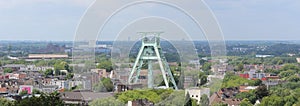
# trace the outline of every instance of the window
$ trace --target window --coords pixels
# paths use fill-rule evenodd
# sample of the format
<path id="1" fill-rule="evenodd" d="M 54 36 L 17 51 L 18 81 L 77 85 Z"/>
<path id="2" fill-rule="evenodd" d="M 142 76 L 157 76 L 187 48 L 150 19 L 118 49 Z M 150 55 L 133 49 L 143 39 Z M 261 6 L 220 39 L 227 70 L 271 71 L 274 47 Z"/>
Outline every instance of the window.
<path id="1" fill-rule="evenodd" d="M 146 76 L 139 76 L 139 79 L 146 79 Z"/>

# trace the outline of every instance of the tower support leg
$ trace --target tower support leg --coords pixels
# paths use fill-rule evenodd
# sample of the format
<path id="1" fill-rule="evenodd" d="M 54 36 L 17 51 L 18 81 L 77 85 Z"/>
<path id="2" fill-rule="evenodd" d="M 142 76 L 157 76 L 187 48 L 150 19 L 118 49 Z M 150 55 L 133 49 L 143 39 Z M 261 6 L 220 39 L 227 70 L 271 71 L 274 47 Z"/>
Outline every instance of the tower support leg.
<path id="1" fill-rule="evenodd" d="M 139 78 L 141 69 L 143 64 L 143 60 L 140 60 L 139 65 L 137 69 L 136 75 L 135 78 L 134 83 L 138 83 L 137 82 Z"/>
<path id="2" fill-rule="evenodd" d="M 148 88 L 153 88 L 153 77 L 152 64 L 152 60 L 148 60 Z"/>
<path id="3" fill-rule="evenodd" d="M 134 64 L 133 69 L 132 69 L 128 78 L 128 83 L 131 83 L 133 79 L 134 78 L 132 78 L 134 73 L 135 73 L 137 65 L 139 62 L 141 56 L 144 49 L 144 48 L 143 44 L 142 47 L 140 49 Z"/>
<path id="4" fill-rule="evenodd" d="M 156 46 L 154 49 L 156 54 L 158 58 L 158 61 L 162 74 L 166 87 L 169 88 L 169 84 L 167 78 L 165 70 L 163 66 L 162 60 L 158 50 Z"/>

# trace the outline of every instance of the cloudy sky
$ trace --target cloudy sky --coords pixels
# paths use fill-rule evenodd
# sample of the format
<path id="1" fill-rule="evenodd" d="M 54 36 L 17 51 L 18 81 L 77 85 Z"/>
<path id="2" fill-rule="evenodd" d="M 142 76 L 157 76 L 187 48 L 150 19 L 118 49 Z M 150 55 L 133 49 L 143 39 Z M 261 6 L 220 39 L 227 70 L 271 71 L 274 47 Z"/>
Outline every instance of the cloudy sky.
<path id="1" fill-rule="evenodd" d="M 204 0 L 214 13 L 221 27 L 224 34 L 224 38 L 227 40 L 300 40 L 300 0 Z M 65 41 L 73 40 L 75 31 L 81 17 L 94 0 L 0 0 L 0 40 L 56 40 Z"/>

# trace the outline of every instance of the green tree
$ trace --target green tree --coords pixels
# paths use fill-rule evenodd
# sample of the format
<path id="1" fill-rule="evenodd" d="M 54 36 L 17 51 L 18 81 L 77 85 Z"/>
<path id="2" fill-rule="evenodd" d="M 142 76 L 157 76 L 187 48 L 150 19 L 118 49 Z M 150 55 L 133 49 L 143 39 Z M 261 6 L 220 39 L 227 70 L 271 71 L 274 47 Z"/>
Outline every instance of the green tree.
<path id="1" fill-rule="evenodd" d="M 24 90 L 20 92 L 19 95 L 22 96 L 29 94 L 28 93 L 28 91 L 26 90 Z"/>
<path id="2" fill-rule="evenodd" d="M 262 84 L 262 80 L 259 79 L 255 79 L 254 82 L 254 86 L 258 86 Z"/>
<path id="3" fill-rule="evenodd" d="M 117 95 L 118 100 L 123 101 L 121 102 L 126 103 L 128 101 L 132 101 L 141 99 L 145 99 L 151 102 L 156 103 L 157 103 L 162 100 L 161 97 L 161 96 L 152 90 L 128 90 L 128 91 L 120 93 L 121 94 Z"/>
<path id="4" fill-rule="evenodd" d="M 200 79 L 199 85 L 201 86 L 207 83 L 207 74 L 206 76 L 204 72 L 200 72 L 199 75 L 199 81 Z"/>
<path id="5" fill-rule="evenodd" d="M 286 106 L 292 106 L 294 104 L 299 100 L 296 99 L 298 98 L 293 95 L 289 95 L 284 97 L 283 97 L 285 105 Z"/>
<path id="6" fill-rule="evenodd" d="M 54 70 L 54 75 L 58 76 L 59 75 L 61 74 L 60 71 L 61 70 Z"/>
<path id="7" fill-rule="evenodd" d="M 94 86 L 94 90 L 100 92 L 109 92 L 113 91 L 114 87 L 114 86 L 110 78 L 102 78 L 100 82 Z"/>
<path id="8" fill-rule="evenodd" d="M 195 99 L 191 99 L 192 101 L 192 106 L 199 106 L 197 104 L 197 100 Z"/>
<path id="9" fill-rule="evenodd" d="M 76 86 L 71 88 L 71 90 L 79 90 L 83 89 L 83 85 L 81 84 L 77 85 Z"/>
<path id="10" fill-rule="evenodd" d="M 253 104 L 256 102 L 257 98 L 255 92 L 255 90 L 252 90 L 248 92 L 244 92 L 238 93 L 235 97 L 235 98 L 242 99 L 246 98 Z"/>
<path id="11" fill-rule="evenodd" d="M 288 76 L 287 81 L 292 82 L 299 82 L 300 81 L 300 77 L 296 75 L 293 75 L 289 77 Z"/>
<path id="12" fill-rule="evenodd" d="M 96 99 L 94 100 L 88 105 L 93 106 L 125 106 L 125 103 L 121 102 L 120 100 L 116 99 L 113 97 L 108 97 L 110 98 Z"/>
<path id="13" fill-rule="evenodd" d="M 36 66 L 47 66 L 48 65 L 46 61 L 44 60 L 39 60 L 34 62 Z"/>
<path id="14" fill-rule="evenodd" d="M 239 63 L 236 68 L 236 71 L 243 71 L 244 67 L 244 64 L 243 63 Z"/>
<path id="15" fill-rule="evenodd" d="M 113 68 L 111 61 L 107 60 L 103 60 L 105 61 L 101 61 L 98 65 L 97 68 L 104 69 L 106 69 L 107 72 L 109 72 L 114 69 Z"/>
<path id="16" fill-rule="evenodd" d="M 285 104 L 283 105 L 286 106 L 293 106 L 293 104 L 296 104 L 299 99 L 298 99 L 300 96 L 300 88 L 296 87 L 298 86 L 292 87 L 285 87 L 287 86 L 285 85 L 289 85 L 289 84 L 288 83 L 293 83 L 294 84 L 296 84 L 296 82 L 289 82 L 287 83 L 287 84 L 281 85 L 278 85 L 271 88 L 271 90 L 270 90 L 272 95 L 277 96 L 283 98 Z M 299 86 L 299 82 L 297 85 Z M 286 86 L 284 87 L 280 87 L 282 86 Z"/>
<path id="17" fill-rule="evenodd" d="M 10 68 L 4 68 L 4 73 L 12 73 L 14 71 Z"/>
<path id="18" fill-rule="evenodd" d="M 55 61 L 54 68 L 55 71 L 64 70 L 68 70 L 69 72 L 69 66 L 67 62 L 63 61 L 57 61 L 56 63 Z"/>
<path id="19" fill-rule="evenodd" d="M 292 70 L 296 70 L 294 71 L 299 72 L 300 70 L 300 68 L 297 66 L 293 64 L 286 64 L 279 70 L 283 71 Z"/>
<path id="20" fill-rule="evenodd" d="M 254 85 L 254 81 L 253 80 L 249 80 L 244 78 L 242 78 L 234 74 L 234 73 L 229 72 L 227 73 L 226 74 L 223 80 L 222 88 L 235 87 L 242 85 L 248 84 L 249 85 Z"/>
<path id="21" fill-rule="evenodd" d="M 283 64 L 283 60 L 278 60 L 276 64 L 278 65 L 282 65 Z"/>
<path id="22" fill-rule="evenodd" d="M 209 106 L 209 99 L 207 95 L 206 94 L 202 94 L 204 95 L 201 95 L 200 102 L 201 106 Z"/>
<path id="23" fill-rule="evenodd" d="M 293 70 L 289 70 L 285 71 L 281 71 L 279 74 L 280 77 L 282 78 L 286 78 L 290 76 L 295 75 L 296 72 Z"/>
<path id="24" fill-rule="evenodd" d="M 53 70 L 52 69 L 48 69 L 44 72 L 44 76 L 53 75 Z"/>
<path id="25" fill-rule="evenodd" d="M 140 92 L 142 98 L 144 98 L 154 103 L 157 103 L 163 99 L 160 98 L 162 97 L 158 95 L 160 94 L 158 94 L 152 90 L 148 90 L 145 92 Z"/>
<path id="26" fill-rule="evenodd" d="M 32 94 L 41 94 L 41 91 L 37 89 L 33 89 L 32 92 Z"/>
<path id="27" fill-rule="evenodd" d="M 161 101 L 155 105 L 160 106 L 181 106 L 185 104 L 185 100 L 184 102 L 185 97 L 185 93 L 182 89 L 181 91 L 179 90 L 177 91 L 175 91 L 171 93 L 171 94 L 166 97 L 168 98 L 163 98 L 162 96 L 163 101 Z"/>
<path id="28" fill-rule="evenodd" d="M 283 100 L 284 99 L 278 96 L 272 95 L 273 96 L 269 96 L 262 99 L 260 106 L 283 106 L 285 104 Z"/>
<path id="29" fill-rule="evenodd" d="M 74 74 L 72 73 L 68 73 L 66 77 L 66 79 L 72 79 L 74 76 Z"/>
<path id="30" fill-rule="evenodd" d="M 265 69 L 264 72 L 266 73 L 270 73 L 279 74 L 281 72 L 279 70 L 271 69 Z"/>
<path id="31" fill-rule="evenodd" d="M 4 98 L 0 98 L 0 106 L 14 106 L 14 102 L 8 100 Z"/>
<path id="32" fill-rule="evenodd" d="M 240 106 L 253 106 L 253 104 L 251 104 L 251 103 L 246 97 L 245 100 L 244 98 L 240 104 Z"/>
<path id="33" fill-rule="evenodd" d="M 34 97 L 36 96 L 30 97 L 28 97 L 21 100 L 22 101 L 15 102 L 15 106 L 64 106 L 64 102 L 60 99 L 60 94 L 57 92 L 52 92 L 54 93 L 46 94 L 47 93 L 42 93 L 40 97 Z"/>
<path id="34" fill-rule="evenodd" d="M 203 59 L 200 59 L 199 62 L 201 64 L 205 64 L 207 61 Z"/>
<path id="35" fill-rule="evenodd" d="M 212 64 L 208 62 L 207 62 L 203 64 L 202 68 L 203 72 L 204 70 L 205 72 L 210 70 L 211 68 L 211 66 Z"/>
<path id="36" fill-rule="evenodd" d="M 258 99 L 262 99 L 264 97 L 269 95 L 269 91 L 268 91 L 266 86 L 264 85 L 259 86 L 256 90 L 255 93 L 258 98 Z"/>
<path id="37" fill-rule="evenodd" d="M 300 106 L 300 99 L 299 97 L 298 102 L 297 102 L 292 106 Z"/>
<path id="38" fill-rule="evenodd" d="M 289 89 L 281 88 L 277 88 L 276 85 L 273 89 L 272 87 L 271 93 L 278 96 L 283 96 L 281 97 L 287 96 L 291 94 L 291 90 Z"/>
<path id="39" fill-rule="evenodd" d="M 127 101 L 131 101 L 139 99 L 141 99 L 141 96 L 139 91 L 135 90 L 127 90 L 129 91 L 123 92 L 117 95 L 117 99 L 123 101 L 121 102 L 126 103 Z"/>
<path id="40" fill-rule="evenodd" d="M 14 61 L 13 60 L 13 64 L 26 64 L 27 62 L 23 59 Z"/>
<path id="41" fill-rule="evenodd" d="M 151 91 L 152 91 L 159 95 L 161 98 L 163 100 L 169 97 L 174 91 L 173 89 L 151 89 Z"/>

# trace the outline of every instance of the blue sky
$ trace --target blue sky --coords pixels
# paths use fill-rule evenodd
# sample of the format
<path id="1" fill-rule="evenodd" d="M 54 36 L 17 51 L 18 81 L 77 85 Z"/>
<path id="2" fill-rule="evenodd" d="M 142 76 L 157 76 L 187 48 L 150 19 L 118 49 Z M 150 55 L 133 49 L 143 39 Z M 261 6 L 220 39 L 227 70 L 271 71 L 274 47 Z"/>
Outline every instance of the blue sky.
<path id="1" fill-rule="evenodd" d="M 223 31 L 225 40 L 300 40 L 299 32 L 300 24 L 300 0 L 205 0 L 214 13 Z M 58 40 L 62 41 L 67 40 L 73 40 L 76 27 L 85 11 L 94 0 L 0 0 L 0 40 Z"/>

